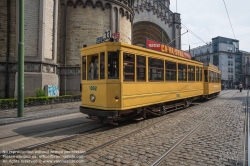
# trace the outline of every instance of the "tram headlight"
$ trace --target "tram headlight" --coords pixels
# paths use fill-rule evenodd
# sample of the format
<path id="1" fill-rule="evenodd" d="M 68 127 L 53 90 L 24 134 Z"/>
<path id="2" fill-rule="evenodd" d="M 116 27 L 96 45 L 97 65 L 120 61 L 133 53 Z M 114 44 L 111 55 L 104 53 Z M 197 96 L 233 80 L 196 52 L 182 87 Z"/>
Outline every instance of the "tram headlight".
<path id="1" fill-rule="evenodd" d="M 94 94 L 91 94 L 90 97 L 90 101 L 93 102 L 97 99 L 96 98 Z"/>
<path id="2" fill-rule="evenodd" d="M 118 101 L 119 97 L 117 96 L 115 97 L 116 103 Z"/>

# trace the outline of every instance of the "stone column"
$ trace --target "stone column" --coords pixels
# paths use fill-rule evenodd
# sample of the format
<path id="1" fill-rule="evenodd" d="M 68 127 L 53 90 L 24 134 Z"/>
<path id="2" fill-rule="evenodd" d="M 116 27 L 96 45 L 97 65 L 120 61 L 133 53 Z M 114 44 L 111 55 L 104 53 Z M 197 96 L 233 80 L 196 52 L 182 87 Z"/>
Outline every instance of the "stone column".
<path id="1" fill-rule="evenodd" d="M 173 39 L 171 40 L 177 39 L 172 43 L 174 43 L 173 46 L 178 49 L 181 49 L 181 35 L 180 37 L 181 33 L 181 23 L 180 14 L 178 13 L 174 13 L 173 16 Z"/>

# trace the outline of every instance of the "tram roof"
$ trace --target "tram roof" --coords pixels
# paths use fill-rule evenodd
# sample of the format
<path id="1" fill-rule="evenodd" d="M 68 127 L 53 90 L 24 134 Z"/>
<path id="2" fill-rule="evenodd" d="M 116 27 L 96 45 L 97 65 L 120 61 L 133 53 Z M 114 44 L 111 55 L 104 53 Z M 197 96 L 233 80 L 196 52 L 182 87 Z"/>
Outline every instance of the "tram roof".
<path id="1" fill-rule="evenodd" d="M 96 44 L 82 48 L 81 49 L 81 55 L 88 55 L 96 53 L 103 51 L 116 51 L 114 50 L 121 51 L 125 51 L 125 50 L 138 55 L 146 55 L 154 57 L 157 57 L 153 55 L 151 55 L 152 53 L 158 56 L 172 58 L 176 61 L 182 61 L 196 64 L 197 65 L 203 66 L 203 63 L 199 62 L 194 60 L 188 59 L 174 55 L 169 54 L 162 52 L 157 51 L 142 47 L 121 42 L 102 42 L 104 43 Z"/>

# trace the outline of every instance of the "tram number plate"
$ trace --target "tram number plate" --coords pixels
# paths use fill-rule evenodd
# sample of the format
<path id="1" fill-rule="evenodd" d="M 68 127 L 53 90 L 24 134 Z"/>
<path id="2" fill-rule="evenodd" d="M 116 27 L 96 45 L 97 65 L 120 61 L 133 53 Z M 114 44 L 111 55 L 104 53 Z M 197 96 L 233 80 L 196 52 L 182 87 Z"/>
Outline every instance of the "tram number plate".
<path id="1" fill-rule="evenodd" d="M 97 86 L 90 86 L 90 90 L 97 91 Z"/>

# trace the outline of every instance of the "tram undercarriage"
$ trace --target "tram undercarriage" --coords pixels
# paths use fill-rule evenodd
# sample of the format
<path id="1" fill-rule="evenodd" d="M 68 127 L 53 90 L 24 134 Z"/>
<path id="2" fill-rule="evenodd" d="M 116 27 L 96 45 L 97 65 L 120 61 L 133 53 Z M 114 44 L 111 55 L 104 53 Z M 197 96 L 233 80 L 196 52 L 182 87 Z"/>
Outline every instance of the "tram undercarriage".
<path id="1" fill-rule="evenodd" d="M 112 124 L 114 125 L 118 125 L 118 122 L 124 121 L 125 120 L 138 118 L 145 119 L 150 115 L 157 116 L 161 116 L 174 111 L 181 109 L 186 108 L 190 106 L 194 100 L 201 99 L 211 99 L 217 96 L 220 93 L 217 93 L 209 95 L 194 97 L 181 100 L 174 101 L 168 102 L 137 108 L 132 109 L 128 110 L 116 111 L 115 110 L 109 111 L 100 110 L 84 108 L 85 107 L 80 107 L 81 112 L 90 116 L 86 117 L 89 119 L 100 121 L 104 123 Z"/>

